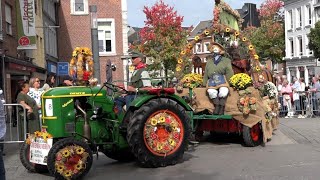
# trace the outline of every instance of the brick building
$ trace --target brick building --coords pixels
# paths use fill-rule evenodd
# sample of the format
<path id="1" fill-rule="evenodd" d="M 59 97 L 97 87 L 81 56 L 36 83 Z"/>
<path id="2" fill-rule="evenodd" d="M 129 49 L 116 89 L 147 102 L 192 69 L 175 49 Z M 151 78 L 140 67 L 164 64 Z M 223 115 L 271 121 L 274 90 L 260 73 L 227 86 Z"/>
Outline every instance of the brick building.
<path id="1" fill-rule="evenodd" d="M 78 46 L 92 48 L 91 37 L 91 30 L 89 6 L 92 5 L 97 5 L 98 30 L 99 50 L 100 70 L 101 82 L 106 81 L 106 62 L 110 59 L 112 63 L 117 66 L 117 70 L 113 74 L 113 80 L 125 80 L 127 76 L 127 66 L 128 58 L 126 57 L 128 48 L 127 27 L 127 5 L 126 0 L 111 0 L 107 1 L 91 0 L 92 1 L 84 0 L 65 0 L 60 1 L 59 12 L 59 24 L 60 28 L 58 30 L 58 56 L 60 61 L 69 61 L 71 58 L 73 49 Z"/>
<path id="2" fill-rule="evenodd" d="M 19 1 L 6 0 L 2 0 L 0 3 L 0 53 L 1 60 L 0 67 L 0 86 L 4 89 L 6 101 L 9 103 L 14 102 L 16 97 L 15 96 L 18 90 L 18 82 L 27 80 L 33 76 L 37 76 L 43 80 L 46 72 L 45 65 L 43 61 L 44 56 L 41 52 L 43 49 L 42 41 L 43 39 L 43 33 L 42 29 L 37 29 L 36 27 L 35 34 L 36 38 L 34 42 L 37 46 L 37 50 L 25 49 L 18 49 L 19 44 L 18 43 L 19 39 L 18 34 L 17 18 L 17 14 L 20 13 L 20 9 L 17 8 L 17 4 Z M 35 10 L 34 18 L 35 26 L 43 26 L 42 25 L 42 18 L 41 14 L 42 10 L 42 5 L 41 0 L 35 0 L 31 8 Z"/>

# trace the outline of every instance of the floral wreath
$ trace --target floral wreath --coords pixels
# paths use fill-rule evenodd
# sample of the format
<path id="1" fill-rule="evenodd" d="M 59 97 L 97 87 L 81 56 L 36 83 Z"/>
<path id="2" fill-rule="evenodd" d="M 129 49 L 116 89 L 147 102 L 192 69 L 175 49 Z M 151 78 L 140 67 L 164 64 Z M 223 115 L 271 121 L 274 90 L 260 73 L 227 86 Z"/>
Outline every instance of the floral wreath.
<path id="1" fill-rule="evenodd" d="M 165 112 L 161 112 L 148 119 L 145 126 L 144 131 L 145 142 L 147 146 L 152 152 L 160 154 L 167 155 L 176 150 L 182 142 L 183 140 L 183 130 L 181 122 L 179 122 L 179 118 L 174 116 L 173 114 Z M 165 137 L 166 138 L 162 137 L 164 130 L 165 129 L 169 129 L 165 136 Z"/>
<path id="2" fill-rule="evenodd" d="M 94 62 L 93 63 L 92 53 L 90 49 L 86 47 L 76 47 L 73 52 L 72 55 L 72 59 L 71 59 L 69 64 L 70 68 L 69 73 L 73 78 L 74 79 L 80 81 L 87 81 L 92 78 L 94 72 L 93 68 Z"/>
<path id="3" fill-rule="evenodd" d="M 250 86 L 251 84 L 252 86 L 252 81 L 251 77 L 247 74 L 243 73 L 239 73 L 234 75 L 230 78 L 230 85 L 238 90 L 243 90 Z"/>
<path id="4" fill-rule="evenodd" d="M 238 105 L 238 109 L 245 115 L 251 114 L 249 113 L 252 111 L 256 111 L 256 105 L 257 99 L 254 97 L 252 97 L 251 92 L 250 90 L 246 89 L 247 90 L 243 90 L 239 91 L 239 97 L 237 105 Z"/>
<path id="5" fill-rule="evenodd" d="M 28 138 L 26 140 L 26 144 L 30 145 L 32 141 L 36 139 L 37 138 L 42 138 L 46 143 L 48 138 L 49 139 L 52 138 L 52 135 L 45 131 L 42 132 L 38 131 L 37 131 L 32 134 L 29 134 Z"/>
<path id="6" fill-rule="evenodd" d="M 55 167 L 56 171 L 66 179 L 70 179 L 75 175 L 84 170 L 86 165 L 87 159 L 89 157 L 89 153 L 85 151 L 86 150 L 82 147 L 77 145 L 71 145 L 65 147 L 57 152 L 56 156 Z"/>

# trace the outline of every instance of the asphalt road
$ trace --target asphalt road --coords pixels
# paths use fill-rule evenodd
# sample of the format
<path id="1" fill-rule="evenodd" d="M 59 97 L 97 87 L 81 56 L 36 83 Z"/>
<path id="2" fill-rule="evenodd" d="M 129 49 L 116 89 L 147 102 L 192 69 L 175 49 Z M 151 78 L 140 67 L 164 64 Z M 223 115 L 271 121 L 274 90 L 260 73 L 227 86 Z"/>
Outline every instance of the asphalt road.
<path id="1" fill-rule="evenodd" d="M 235 136 L 217 137 L 188 150 L 185 154 L 183 162 L 176 165 L 163 168 L 140 168 L 135 162 L 127 163 L 120 163 L 101 155 L 97 161 L 95 158 L 93 166 L 85 179 L 102 179 L 115 180 L 138 179 L 169 180 L 173 179 L 180 180 L 193 180 L 197 179 L 210 180 L 284 180 L 318 180 L 320 176 L 319 166 L 320 168 L 320 119 L 282 119 L 279 129 L 275 131 L 272 140 L 267 143 L 265 147 L 260 146 L 252 148 L 244 147 L 240 138 Z M 28 173 L 21 164 L 18 157 L 17 147 L 13 147 L 13 145 L 7 145 L 6 149 L 5 164 L 7 172 L 7 179 L 44 180 L 53 178 L 46 174 L 38 174 Z"/>

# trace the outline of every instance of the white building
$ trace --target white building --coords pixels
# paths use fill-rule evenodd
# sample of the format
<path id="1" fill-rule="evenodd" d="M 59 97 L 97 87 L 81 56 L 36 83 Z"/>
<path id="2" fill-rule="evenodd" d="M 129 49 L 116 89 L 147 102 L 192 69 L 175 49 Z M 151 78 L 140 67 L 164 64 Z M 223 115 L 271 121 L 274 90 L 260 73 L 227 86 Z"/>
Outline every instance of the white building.
<path id="1" fill-rule="evenodd" d="M 286 52 L 285 56 L 286 66 L 286 71 L 289 82 L 292 82 L 292 78 L 295 77 L 299 78 L 304 77 L 307 85 L 309 85 L 311 77 L 317 74 L 320 74 L 320 62 L 313 56 L 313 52 L 308 48 L 309 41 L 308 36 L 310 29 L 314 27 L 315 22 L 317 22 L 320 18 L 320 0 L 284 0 L 285 20 L 285 24 Z"/>

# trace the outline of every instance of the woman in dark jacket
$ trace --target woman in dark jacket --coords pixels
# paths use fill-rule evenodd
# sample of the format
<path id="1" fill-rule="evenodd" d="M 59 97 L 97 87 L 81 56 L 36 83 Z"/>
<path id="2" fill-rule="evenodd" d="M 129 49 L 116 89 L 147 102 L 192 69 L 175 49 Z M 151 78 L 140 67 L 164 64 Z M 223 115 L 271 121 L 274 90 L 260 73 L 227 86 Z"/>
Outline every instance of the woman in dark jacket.
<path id="1" fill-rule="evenodd" d="M 21 104 L 26 110 L 27 120 L 27 132 L 25 133 L 33 133 L 40 130 L 40 126 L 39 117 L 38 111 L 39 109 L 35 100 L 26 94 L 29 92 L 29 86 L 28 82 L 24 82 L 19 85 L 20 91 L 18 95 L 17 96 L 17 103 Z M 24 137 L 22 136 L 23 134 L 23 118 L 22 118 L 19 126 L 20 128 L 20 137 Z"/>

